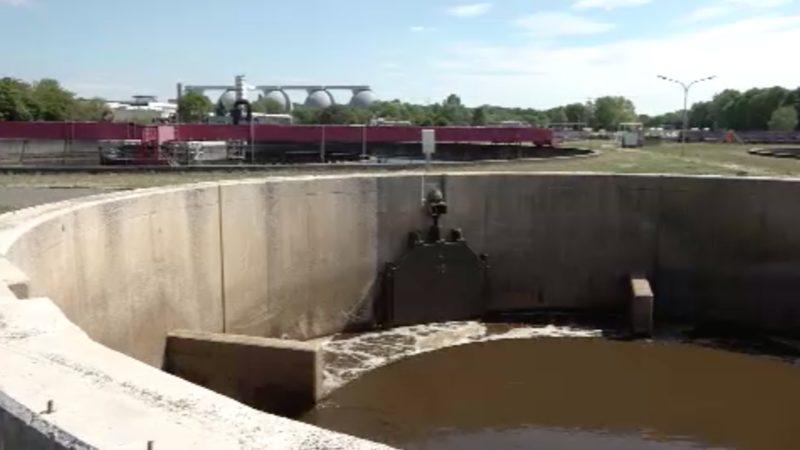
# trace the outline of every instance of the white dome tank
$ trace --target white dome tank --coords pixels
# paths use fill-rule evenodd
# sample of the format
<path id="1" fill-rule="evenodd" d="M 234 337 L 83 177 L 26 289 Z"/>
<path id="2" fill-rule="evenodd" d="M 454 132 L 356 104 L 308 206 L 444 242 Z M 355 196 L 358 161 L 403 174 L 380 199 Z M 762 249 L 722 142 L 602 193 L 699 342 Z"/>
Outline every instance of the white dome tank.
<path id="1" fill-rule="evenodd" d="M 352 98 L 350 102 L 350 106 L 360 108 L 367 108 L 376 102 L 377 98 L 372 90 L 363 90 L 355 93 Z"/>
<path id="2" fill-rule="evenodd" d="M 229 89 L 222 94 L 219 99 L 218 102 L 223 104 L 226 110 L 232 109 L 236 101 L 236 91 L 233 89 Z M 253 91 L 250 89 L 246 89 L 244 92 L 244 100 L 253 101 L 254 95 Z"/>
<path id="3" fill-rule="evenodd" d="M 269 92 L 262 96 L 262 99 L 273 101 L 281 106 L 282 111 L 286 112 L 292 110 L 292 104 L 290 99 L 286 92 L 281 90 L 274 90 Z"/>
<path id="4" fill-rule="evenodd" d="M 313 108 L 327 108 L 335 104 L 334 98 L 332 96 L 327 90 L 317 90 L 310 93 L 309 94 L 305 102 L 305 106 Z"/>
<path id="5" fill-rule="evenodd" d="M 222 104 L 226 110 L 231 110 L 236 102 L 236 92 L 233 90 L 228 90 L 223 93 L 220 97 L 218 102 Z"/>

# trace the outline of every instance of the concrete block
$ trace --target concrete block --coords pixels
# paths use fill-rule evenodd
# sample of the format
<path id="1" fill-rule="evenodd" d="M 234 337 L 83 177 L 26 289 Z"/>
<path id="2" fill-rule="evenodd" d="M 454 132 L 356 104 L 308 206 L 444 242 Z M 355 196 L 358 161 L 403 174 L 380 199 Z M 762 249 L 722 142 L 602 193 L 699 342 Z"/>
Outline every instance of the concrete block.
<path id="1" fill-rule="evenodd" d="M 631 290 L 632 294 L 630 308 L 630 318 L 632 331 L 635 335 L 650 336 L 653 334 L 654 326 L 654 296 L 649 282 L 645 277 L 637 276 L 632 276 L 630 280 Z"/>
<path id="2" fill-rule="evenodd" d="M 30 282 L 29 277 L 5 258 L 0 258 L 0 283 L 4 284 L 18 299 L 27 299 L 29 295 L 29 288 Z"/>
<path id="3" fill-rule="evenodd" d="M 322 384 L 322 355 L 318 346 L 300 342 L 242 336 L 186 331 L 176 331 L 169 334 L 166 355 L 166 368 L 170 373 L 265 412 L 293 416 L 309 409 L 315 405 L 321 394 Z"/>

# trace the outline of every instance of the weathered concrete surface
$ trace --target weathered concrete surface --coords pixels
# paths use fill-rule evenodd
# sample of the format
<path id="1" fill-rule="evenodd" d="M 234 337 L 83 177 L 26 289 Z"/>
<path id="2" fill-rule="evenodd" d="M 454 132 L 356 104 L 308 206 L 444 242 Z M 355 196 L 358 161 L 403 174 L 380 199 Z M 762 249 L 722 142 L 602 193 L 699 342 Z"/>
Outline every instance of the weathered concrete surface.
<path id="1" fill-rule="evenodd" d="M 631 330 L 635 335 L 646 336 L 652 336 L 654 329 L 654 296 L 649 282 L 646 278 L 639 276 L 635 276 L 630 279 L 631 295 L 631 299 L 629 315 L 631 326 Z"/>
<path id="2" fill-rule="evenodd" d="M 0 286 L 7 287 L 14 295 L 17 299 L 25 299 L 29 297 L 30 283 L 30 278 L 18 268 L 12 264 L 5 258 L 0 258 Z"/>
<path id="3" fill-rule="evenodd" d="M 50 203 L 99 194 L 113 192 L 105 189 L 83 188 L 60 188 L 38 187 L 0 186 L 0 211 L 8 211 L 30 207 Z"/>
<path id="4" fill-rule="evenodd" d="M 427 185 L 442 188 L 451 210 L 442 226 L 462 228 L 472 250 L 489 255 L 492 311 L 544 308 L 624 312 L 630 294 L 629 273 L 641 273 L 653 282 L 658 316 L 696 323 L 720 322 L 786 335 L 800 336 L 800 216 L 795 205 L 800 192 L 799 180 L 737 179 L 694 177 L 498 173 L 494 174 L 351 176 L 306 177 L 218 183 L 123 193 L 24 210 L 0 218 L 0 254 L 29 278 L 30 296 L 47 296 L 92 339 L 157 367 L 162 363 L 166 333 L 177 329 L 300 338 L 320 336 L 369 319 L 370 302 L 377 293 L 383 264 L 402 256 L 409 231 L 430 225 L 421 208 Z M 135 386 L 159 386 L 144 397 L 159 398 L 174 388 L 190 397 L 196 391 L 188 385 L 164 381 L 165 375 L 111 352 L 81 335 L 16 338 L 40 326 L 44 316 L 3 318 L 15 328 L 0 341 L 0 361 L 16 369 L 0 372 L 0 391 L 32 411 L 44 404 L 51 385 L 75 389 L 66 402 L 77 405 L 62 429 L 96 439 L 86 424 L 106 414 L 127 419 L 127 402 L 115 398 L 128 380 Z M 141 406 L 141 430 L 154 429 L 163 422 L 179 427 L 183 418 Z M 81 405 L 79 394 L 89 398 L 97 395 L 97 403 Z M 121 367 L 105 379 L 106 364 Z M 213 411 L 217 400 L 208 400 L 207 407 Z M 15 294 L 9 289 L 0 289 L 0 295 Z M 63 360 L 79 361 L 64 368 Z"/>
<path id="5" fill-rule="evenodd" d="M 377 256 L 376 179 L 363 177 L 321 179 L 307 178 L 223 184 L 221 188 L 221 208 L 227 333 L 306 339 L 336 333 L 352 324 L 369 320 L 371 301 L 377 288 L 375 271 L 378 264 Z"/>
<path id="6" fill-rule="evenodd" d="M 6 255 L 29 277 L 32 296 L 50 296 L 71 320 L 98 342 L 159 367 L 163 357 L 166 333 L 171 330 L 187 328 L 221 333 L 223 327 L 218 187 L 212 185 L 164 190 L 113 195 L 108 199 L 79 200 L 64 203 L 61 210 L 38 217 L 27 223 L 27 231 L 7 248 Z M 17 214 L 23 217 L 36 213 L 29 210 Z"/>
<path id="7" fill-rule="evenodd" d="M 319 400 L 322 390 L 322 355 L 318 345 L 294 341 L 187 331 L 177 331 L 169 334 L 167 343 L 166 370 L 170 373 L 262 411 L 291 417 L 311 409 Z"/>
<path id="8" fill-rule="evenodd" d="M 555 175 L 532 176 L 519 174 L 509 175 L 453 176 L 447 178 L 447 198 L 451 211 L 443 222 L 445 227 L 461 227 L 470 245 L 477 253 L 488 253 L 491 269 L 491 310 L 506 310 L 537 308 L 619 310 L 621 299 L 628 298 L 625 283 L 629 273 L 650 268 L 655 258 L 659 178 L 600 176 L 575 177 Z"/>
<path id="9" fill-rule="evenodd" d="M 66 319 L 57 306 L 47 299 L 21 300 L 0 299 L 0 448 L 13 450 L 85 449 L 145 449 L 148 441 L 154 441 L 156 449 L 193 449 L 380 449 L 385 447 L 262 413 L 222 396 L 160 371 L 93 342 L 77 327 Z M 54 413 L 45 415 L 48 401 L 53 401 Z"/>

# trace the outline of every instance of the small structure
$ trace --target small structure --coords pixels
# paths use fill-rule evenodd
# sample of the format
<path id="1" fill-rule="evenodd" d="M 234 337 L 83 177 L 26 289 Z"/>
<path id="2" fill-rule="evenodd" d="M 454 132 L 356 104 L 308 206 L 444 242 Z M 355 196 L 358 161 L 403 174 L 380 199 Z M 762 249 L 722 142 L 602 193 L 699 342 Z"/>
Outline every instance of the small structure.
<path id="1" fill-rule="evenodd" d="M 438 221 L 449 212 L 442 191 L 435 189 L 429 192 L 425 201 L 425 208 L 433 223 L 426 234 L 417 230 L 409 234 L 408 252 L 395 262 L 387 264 L 384 274 L 384 291 L 383 300 L 377 303 L 376 316 L 380 326 L 392 327 L 457 320 L 468 320 L 481 317 L 485 313 L 488 290 L 488 256 L 475 254 L 469 247 L 460 229 L 453 229 L 447 238 L 443 235 Z"/>
<path id="2" fill-rule="evenodd" d="M 644 146 L 644 127 L 642 122 L 628 122 L 626 123 L 620 123 L 617 135 L 622 148 L 639 148 Z"/>
<path id="3" fill-rule="evenodd" d="M 128 101 L 109 102 L 107 105 L 112 112 L 114 122 L 129 123 L 153 123 L 171 121 L 176 116 L 177 110 L 177 104 L 170 102 L 159 102 L 156 96 L 146 95 L 137 95 Z"/>
<path id="4" fill-rule="evenodd" d="M 629 312 L 631 331 L 635 336 L 648 337 L 652 337 L 654 330 L 654 295 L 649 281 L 646 277 L 639 275 L 635 275 L 630 277 L 631 297 Z"/>

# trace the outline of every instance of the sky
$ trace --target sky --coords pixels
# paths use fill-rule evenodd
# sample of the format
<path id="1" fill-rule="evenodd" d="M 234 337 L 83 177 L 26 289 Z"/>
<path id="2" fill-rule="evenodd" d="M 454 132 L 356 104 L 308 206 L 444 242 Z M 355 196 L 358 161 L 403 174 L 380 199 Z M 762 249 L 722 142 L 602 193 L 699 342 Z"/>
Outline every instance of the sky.
<path id="1" fill-rule="evenodd" d="M 56 78 L 78 95 L 122 99 L 138 94 L 153 94 L 165 98 L 175 97 L 175 84 L 232 84 L 236 74 L 245 74 L 250 84 L 370 84 L 380 99 L 432 104 L 455 92 L 468 105 L 492 104 L 543 109 L 608 95 L 622 95 L 632 99 L 641 113 L 655 114 L 682 108 L 682 88 L 656 78 L 659 74 L 687 81 L 714 75 L 719 78 L 693 87 L 690 101 L 706 100 L 726 88 L 744 89 L 779 85 L 792 88 L 800 86 L 800 58 L 796 52 L 800 36 L 800 0 L 455 0 L 237 0 L 0 0 L 0 75 L 25 79 Z M 303 102 L 302 94 L 295 93 L 292 101 Z M 338 101 L 347 101 L 347 94 L 338 94 Z"/>

